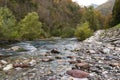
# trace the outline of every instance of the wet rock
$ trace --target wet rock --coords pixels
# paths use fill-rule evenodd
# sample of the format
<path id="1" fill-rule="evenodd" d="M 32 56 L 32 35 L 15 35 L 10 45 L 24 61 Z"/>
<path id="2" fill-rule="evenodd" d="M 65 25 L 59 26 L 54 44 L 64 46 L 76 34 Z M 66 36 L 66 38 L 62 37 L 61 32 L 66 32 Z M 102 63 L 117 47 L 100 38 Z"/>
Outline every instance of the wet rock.
<path id="1" fill-rule="evenodd" d="M 2 65 L 3 63 L 4 65 L 8 63 L 7 61 L 3 60 L 0 61 Z"/>
<path id="2" fill-rule="evenodd" d="M 32 59 L 29 63 L 32 67 L 33 66 L 37 64 L 36 60 Z"/>
<path id="3" fill-rule="evenodd" d="M 67 80 L 88 80 L 88 78 L 75 78 L 71 77 Z"/>
<path id="4" fill-rule="evenodd" d="M 90 71 L 93 72 L 97 73 L 97 74 L 102 72 L 97 68 L 95 67 L 90 67 Z"/>
<path id="5" fill-rule="evenodd" d="M 12 54 L 6 54 L 8 55 L 2 54 L 0 54 L 0 58 L 4 58 L 12 56 Z"/>
<path id="6" fill-rule="evenodd" d="M 58 59 L 62 59 L 62 56 L 57 56 L 54 58 Z"/>
<path id="7" fill-rule="evenodd" d="M 119 66 L 120 68 L 120 63 L 110 63 L 110 66 L 114 67 Z"/>
<path id="8" fill-rule="evenodd" d="M 57 80 L 54 78 L 49 78 L 51 79 L 47 79 L 50 80 Z"/>
<path id="9" fill-rule="evenodd" d="M 77 59 L 76 61 L 79 63 L 84 62 L 81 60 Z"/>
<path id="10" fill-rule="evenodd" d="M 77 57 L 75 56 L 67 56 L 67 58 L 73 59 Z"/>
<path id="11" fill-rule="evenodd" d="M 71 50 L 71 52 L 77 52 L 81 50 L 79 49 L 73 49 L 75 50 Z"/>
<path id="12" fill-rule="evenodd" d="M 29 74 L 28 72 L 29 79 L 32 80 L 30 79 L 35 79 L 36 75 L 36 73 L 34 73 L 30 72 Z"/>
<path id="13" fill-rule="evenodd" d="M 27 58 L 23 58 L 25 59 L 21 61 L 22 60 L 18 59 L 14 62 L 19 63 L 30 64 L 30 63 L 32 60 Z"/>
<path id="14" fill-rule="evenodd" d="M 106 47 L 112 50 L 116 49 L 115 48 L 113 45 L 109 44 L 108 43 Z"/>
<path id="15" fill-rule="evenodd" d="M 53 49 L 52 48 L 51 53 L 56 53 L 54 54 L 60 53 L 57 49 Z"/>
<path id="16" fill-rule="evenodd" d="M 0 53 L 0 57 L 3 57 L 5 55 L 1 54 Z"/>
<path id="17" fill-rule="evenodd" d="M 23 69 L 21 67 L 17 67 L 16 66 L 15 70 L 19 71 Z"/>
<path id="18" fill-rule="evenodd" d="M 12 47 L 8 50 L 19 51 L 25 51 L 22 47 L 18 46 L 14 46 Z"/>
<path id="19" fill-rule="evenodd" d="M 105 75 L 109 72 L 107 71 L 103 71 L 102 74 Z"/>
<path id="20" fill-rule="evenodd" d="M 31 66 L 28 64 L 14 64 L 13 67 L 16 68 L 18 67 L 23 68 L 29 68 Z"/>
<path id="21" fill-rule="evenodd" d="M 0 64 L 0 71 L 2 68 L 2 64 Z"/>
<path id="22" fill-rule="evenodd" d="M 76 70 L 70 70 L 66 72 L 67 74 L 75 78 L 85 78 L 89 76 L 89 73 L 85 72 L 86 71 Z"/>
<path id="23" fill-rule="evenodd" d="M 84 69 L 88 69 L 90 67 L 88 63 L 78 63 L 75 65 L 77 68 Z"/>
<path id="24" fill-rule="evenodd" d="M 70 64 L 81 63 L 81 60 L 77 60 L 79 59 L 75 60 L 72 60 L 68 61 Z"/>
<path id="25" fill-rule="evenodd" d="M 55 59 L 49 58 L 45 58 L 47 59 L 42 59 L 42 62 L 50 62 L 54 60 Z"/>
<path id="26" fill-rule="evenodd" d="M 72 61 L 67 61 L 71 64 L 74 64 L 78 62 L 74 60 L 70 60 Z"/>
<path id="27" fill-rule="evenodd" d="M 115 47 L 115 50 L 120 51 L 120 47 Z"/>
<path id="28" fill-rule="evenodd" d="M 103 51 L 103 53 L 109 54 L 110 53 L 110 49 L 106 48 L 104 48 Z"/>
<path id="29" fill-rule="evenodd" d="M 55 60 L 59 63 L 65 63 L 67 61 L 65 60 L 61 60 L 63 59 L 59 60 Z"/>
<path id="30" fill-rule="evenodd" d="M 43 52 L 45 53 L 38 53 L 42 56 L 48 56 L 50 54 L 46 52 L 47 53 Z"/>
<path id="31" fill-rule="evenodd" d="M 107 56 L 106 55 L 105 60 L 111 60 L 114 59 L 110 56 Z"/>
<path id="32" fill-rule="evenodd" d="M 88 53 L 95 54 L 97 52 L 94 50 L 89 50 Z"/>
<path id="33" fill-rule="evenodd" d="M 8 64 L 7 66 L 3 68 L 3 71 L 7 71 L 13 69 L 13 64 Z"/>

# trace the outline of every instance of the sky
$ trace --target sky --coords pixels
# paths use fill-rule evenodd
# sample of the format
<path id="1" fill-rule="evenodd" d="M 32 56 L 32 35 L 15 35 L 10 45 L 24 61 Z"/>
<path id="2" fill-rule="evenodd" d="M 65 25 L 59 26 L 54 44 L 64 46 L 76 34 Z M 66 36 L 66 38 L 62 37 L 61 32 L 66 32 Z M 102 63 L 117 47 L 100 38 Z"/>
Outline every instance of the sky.
<path id="1" fill-rule="evenodd" d="M 83 6 L 88 6 L 92 4 L 96 4 L 99 5 L 104 3 L 108 0 L 71 0 L 74 1 Z"/>

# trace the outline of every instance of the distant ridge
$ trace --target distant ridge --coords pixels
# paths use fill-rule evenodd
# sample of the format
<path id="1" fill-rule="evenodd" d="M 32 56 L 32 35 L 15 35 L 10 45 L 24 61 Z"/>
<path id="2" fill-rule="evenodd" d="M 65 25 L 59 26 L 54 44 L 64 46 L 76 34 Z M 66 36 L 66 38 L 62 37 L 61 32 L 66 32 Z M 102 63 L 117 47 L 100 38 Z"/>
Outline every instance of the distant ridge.
<path id="1" fill-rule="evenodd" d="M 105 3 L 104 3 L 101 5 L 97 7 L 96 6 L 96 10 L 100 11 L 103 15 L 107 15 L 112 13 L 113 5 L 114 7 L 115 0 L 109 0 Z"/>
<path id="2" fill-rule="evenodd" d="M 92 4 L 89 6 L 94 6 L 92 7 L 96 8 L 99 6 L 97 4 Z"/>

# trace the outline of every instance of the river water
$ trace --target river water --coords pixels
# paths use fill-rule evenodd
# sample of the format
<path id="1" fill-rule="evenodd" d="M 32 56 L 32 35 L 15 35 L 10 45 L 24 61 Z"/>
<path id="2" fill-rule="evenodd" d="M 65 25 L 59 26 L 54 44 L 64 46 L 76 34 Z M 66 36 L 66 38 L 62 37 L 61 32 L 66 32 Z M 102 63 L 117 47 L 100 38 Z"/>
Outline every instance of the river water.
<path id="1" fill-rule="evenodd" d="M 19 46 L 25 49 L 26 51 L 19 52 L 15 51 L 7 51 L 7 49 L 1 48 L 1 54 L 8 55 L 12 55 L 9 57 L 3 59 L 13 64 L 16 63 L 17 60 L 21 61 L 21 63 L 24 62 L 24 58 L 29 59 L 33 58 L 38 62 L 37 65 L 34 66 L 30 68 L 17 70 L 15 69 L 14 69 L 10 71 L 6 71 L 8 72 L 1 71 L 0 75 L 1 77 L 1 79 L 16 80 L 18 77 L 18 79 L 27 80 L 28 78 L 29 73 L 31 72 L 31 75 L 34 75 L 34 80 L 48 80 L 44 77 L 46 76 L 46 78 L 50 75 L 47 74 L 55 75 L 56 73 L 56 77 L 58 75 L 63 75 L 67 69 L 71 68 L 68 62 L 66 61 L 71 60 L 66 57 L 69 56 L 77 56 L 74 52 L 74 50 L 80 49 L 79 48 L 80 45 L 76 38 L 67 38 L 65 39 L 46 40 L 30 41 L 26 41 L 13 44 L 7 45 L 7 46 L 11 47 L 15 46 Z M 53 60 L 49 62 L 42 62 L 41 59 L 47 59 L 49 58 L 53 59 Z M 57 54 L 51 53 L 51 49 L 52 51 L 53 49 L 58 51 L 59 52 L 61 53 Z M 35 78 L 37 74 L 38 76 L 39 77 Z"/>
<path id="2" fill-rule="evenodd" d="M 7 57 L 0 57 L 0 60 L 4 60 L 7 61 L 7 64 L 2 65 L 0 61 L 0 64 L 0 80 L 71 80 L 70 76 L 66 74 L 67 69 L 68 70 L 75 69 L 79 69 L 90 73 L 93 76 L 89 79 L 76 79 L 79 80 L 120 80 L 120 48 L 117 46 L 113 45 L 110 43 L 105 43 L 97 41 L 96 37 L 92 37 L 82 42 L 80 42 L 75 38 L 58 39 L 50 40 L 46 40 L 28 41 L 20 42 L 8 45 L 7 46 L 6 48 L 1 47 L 0 51 L 0 55 L 7 55 Z M 3 69 L 6 65 L 11 64 L 23 64 L 23 63 L 27 64 L 28 63 L 33 65 L 31 66 L 26 67 L 22 68 L 20 67 L 9 69 L 11 70 L 4 71 Z M 19 52 L 17 51 L 13 51 L 8 49 L 11 47 L 15 47 L 13 46 L 18 46 L 23 48 L 24 50 Z M 83 63 L 85 63 L 84 62 L 88 64 L 86 68 L 86 66 L 76 67 L 76 64 Z M 53 50 L 56 51 L 58 52 L 56 53 L 54 53 Z M 76 60 L 77 62 L 77 63 L 75 62 Z M 74 79 L 72 80 L 77 80 L 75 79 Z M 83 68 L 80 67 L 85 67 Z"/>

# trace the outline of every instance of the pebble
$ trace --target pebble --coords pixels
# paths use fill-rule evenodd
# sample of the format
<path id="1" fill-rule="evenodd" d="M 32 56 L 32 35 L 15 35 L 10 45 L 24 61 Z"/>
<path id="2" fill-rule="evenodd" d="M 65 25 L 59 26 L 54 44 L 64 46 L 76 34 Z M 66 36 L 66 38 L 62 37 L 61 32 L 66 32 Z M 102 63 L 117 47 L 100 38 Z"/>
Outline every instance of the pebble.
<path id="1" fill-rule="evenodd" d="M 29 63 L 31 66 L 35 66 L 37 64 L 36 60 L 32 59 Z"/>
<path id="2" fill-rule="evenodd" d="M 52 48 L 51 53 L 56 53 L 54 54 L 60 53 L 57 49 L 53 49 Z"/>
<path id="3" fill-rule="evenodd" d="M 46 59 L 42 59 L 42 62 L 49 62 L 53 61 L 53 59 L 47 58 Z"/>
<path id="4" fill-rule="evenodd" d="M 3 71 L 7 71 L 13 69 L 13 64 L 8 64 L 7 66 L 3 68 Z"/>
<path id="5" fill-rule="evenodd" d="M 71 78 L 71 80 L 88 80 L 88 78 Z"/>
<path id="6" fill-rule="evenodd" d="M 10 48 L 10 50 L 17 51 L 21 49 L 23 49 L 19 46 L 14 46 Z"/>
<path id="7" fill-rule="evenodd" d="M 78 63 L 75 65 L 78 69 L 80 66 L 80 69 L 88 69 L 90 67 L 88 63 Z"/>
<path id="8" fill-rule="evenodd" d="M 68 70 L 66 73 L 71 76 L 75 78 L 85 78 L 89 76 L 89 73 L 88 73 L 84 71 L 78 70 Z"/>
<path id="9" fill-rule="evenodd" d="M 0 61 L 0 62 L 5 65 L 5 64 L 9 63 L 7 61 L 3 60 Z"/>
<path id="10" fill-rule="evenodd" d="M 31 66 L 28 64 L 14 64 L 13 67 L 16 68 L 18 67 L 23 68 L 29 68 Z"/>
<path id="11" fill-rule="evenodd" d="M 103 51 L 104 53 L 109 54 L 110 53 L 110 49 L 106 48 L 104 48 Z"/>
<path id="12" fill-rule="evenodd" d="M 89 50 L 88 52 L 92 54 L 95 54 L 97 52 L 94 50 Z"/>
<path id="13" fill-rule="evenodd" d="M 14 69 L 18 71 L 22 70 L 22 68 L 21 67 L 17 67 L 17 68 Z"/>

